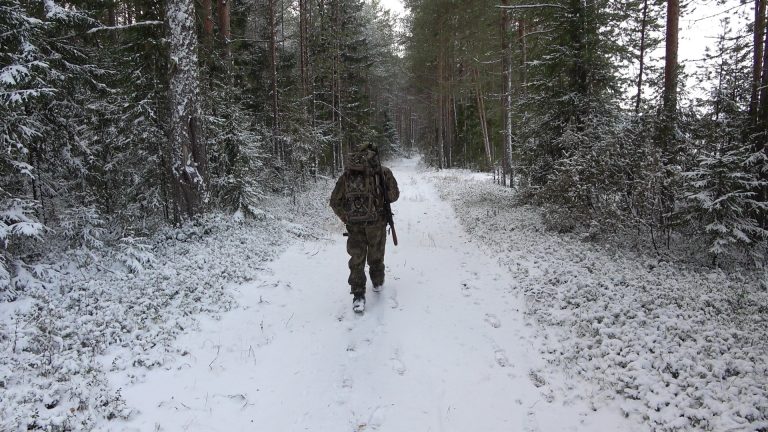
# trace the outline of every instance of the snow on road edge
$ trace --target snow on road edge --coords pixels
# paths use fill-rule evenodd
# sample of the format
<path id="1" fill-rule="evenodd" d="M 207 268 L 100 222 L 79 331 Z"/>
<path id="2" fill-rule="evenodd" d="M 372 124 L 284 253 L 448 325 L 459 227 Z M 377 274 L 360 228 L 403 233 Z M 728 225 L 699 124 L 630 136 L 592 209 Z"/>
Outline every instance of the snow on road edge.
<path id="1" fill-rule="evenodd" d="M 107 371 L 160 367 L 181 355 L 172 343 L 178 335 L 195 328 L 201 316 L 217 316 L 234 306 L 230 286 L 256 279 L 266 261 L 270 261 L 295 239 L 323 237 L 335 219 L 326 202 L 334 182 L 322 176 L 308 191 L 267 203 L 255 218 L 244 218 L 240 215 L 215 214 L 179 229 L 169 229 L 153 238 L 104 250 L 81 250 L 60 265 L 59 273 L 50 275 L 51 284 L 28 287 L 25 298 L 0 306 L 0 430 L 90 430 L 105 419 L 127 418 L 133 409 L 125 404 L 119 390 L 111 387 L 105 375 Z M 129 264 L 144 270 L 132 273 Z"/>
<path id="2" fill-rule="evenodd" d="M 608 251 L 600 246 L 544 230 L 539 209 L 515 205 L 512 192 L 466 171 L 445 170 L 432 176 L 442 196 L 451 202 L 461 222 L 469 234 L 498 258 L 501 264 L 513 273 L 517 290 L 526 296 L 529 315 L 539 324 L 546 349 L 542 354 L 552 361 L 602 386 L 605 397 L 636 400 L 642 403 L 624 403 L 628 415 L 639 414 L 654 430 L 768 431 L 768 322 L 768 295 L 747 284 L 737 275 L 728 275 L 712 270 L 693 271 L 649 257 L 638 256 L 629 251 Z"/>

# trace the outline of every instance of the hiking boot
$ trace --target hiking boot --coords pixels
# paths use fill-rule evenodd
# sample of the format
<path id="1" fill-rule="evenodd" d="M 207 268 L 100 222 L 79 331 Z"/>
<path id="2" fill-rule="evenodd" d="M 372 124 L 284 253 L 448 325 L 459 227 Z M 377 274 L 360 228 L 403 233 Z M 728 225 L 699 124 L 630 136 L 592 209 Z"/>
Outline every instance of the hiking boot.
<path id="1" fill-rule="evenodd" d="M 374 291 L 372 292 L 378 293 L 382 291 L 383 285 L 381 284 L 379 285 L 374 285 L 372 290 Z"/>
<path id="2" fill-rule="evenodd" d="M 365 309 L 365 296 L 362 294 L 355 294 L 354 298 L 353 299 L 353 311 L 356 313 L 363 313 Z"/>

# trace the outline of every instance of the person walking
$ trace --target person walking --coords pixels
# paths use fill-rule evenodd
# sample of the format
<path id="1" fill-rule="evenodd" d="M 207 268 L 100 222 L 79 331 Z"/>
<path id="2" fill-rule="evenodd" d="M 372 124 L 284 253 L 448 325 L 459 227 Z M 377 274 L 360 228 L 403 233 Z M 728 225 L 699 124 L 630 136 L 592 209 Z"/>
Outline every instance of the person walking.
<path id="1" fill-rule="evenodd" d="M 330 199 L 330 205 L 337 217 L 346 224 L 348 235 L 346 248 L 350 258 L 348 263 L 350 274 L 348 280 L 353 298 L 353 310 L 361 314 L 365 309 L 366 278 L 365 265 L 367 261 L 374 292 L 380 292 L 384 282 L 384 262 L 387 220 L 385 208 L 400 197 L 397 183 L 390 169 L 381 165 L 377 146 L 373 144 L 363 144 L 354 152 L 349 155 L 346 169 L 337 181 Z"/>

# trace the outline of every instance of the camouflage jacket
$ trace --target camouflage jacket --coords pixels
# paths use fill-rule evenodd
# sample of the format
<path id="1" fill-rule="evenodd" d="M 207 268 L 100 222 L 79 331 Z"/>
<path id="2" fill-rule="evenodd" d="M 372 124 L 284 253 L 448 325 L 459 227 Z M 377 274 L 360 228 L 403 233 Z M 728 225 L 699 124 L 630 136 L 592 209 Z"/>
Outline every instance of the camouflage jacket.
<path id="1" fill-rule="evenodd" d="M 344 202 L 346 189 L 345 172 L 337 181 L 330 199 L 330 205 L 334 212 L 342 221 L 346 223 L 346 216 L 344 213 Z M 386 183 L 389 201 L 391 203 L 396 201 L 399 197 L 399 189 L 396 181 L 390 169 L 382 166 L 381 170 Z M 375 200 L 377 207 L 381 210 L 380 215 L 380 222 L 384 222 L 383 210 L 384 206 L 383 195 L 383 191 L 379 189 L 379 199 Z"/>

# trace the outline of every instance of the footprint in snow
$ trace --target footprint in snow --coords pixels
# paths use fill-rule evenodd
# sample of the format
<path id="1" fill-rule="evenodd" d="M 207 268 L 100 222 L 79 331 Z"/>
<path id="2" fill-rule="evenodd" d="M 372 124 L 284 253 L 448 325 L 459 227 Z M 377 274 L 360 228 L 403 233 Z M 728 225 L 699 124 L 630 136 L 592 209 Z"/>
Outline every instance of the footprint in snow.
<path id="1" fill-rule="evenodd" d="M 357 345 L 353 342 L 348 343 L 345 350 L 350 356 L 355 356 L 357 351 Z"/>
<path id="2" fill-rule="evenodd" d="M 542 429 L 540 429 L 535 411 L 533 409 L 529 409 L 527 413 L 527 420 L 523 430 L 526 432 L 538 432 Z"/>
<path id="3" fill-rule="evenodd" d="M 351 377 L 344 375 L 342 379 L 340 387 L 340 391 L 335 392 L 335 401 L 337 405 L 342 406 L 346 404 L 350 401 L 350 393 L 353 387 L 353 381 Z"/>
<path id="4" fill-rule="evenodd" d="M 392 358 L 391 360 L 392 364 L 392 368 L 394 372 L 395 372 L 399 375 L 404 375 L 407 369 L 406 368 L 404 364 L 400 359 L 396 358 Z"/>
<path id="5" fill-rule="evenodd" d="M 342 379 L 342 383 L 341 387 L 344 389 L 351 389 L 353 386 L 353 381 L 351 377 L 347 376 L 346 376 Z"/>
<path id="6" fill-rule="evenodd" d="M 508 359 L 504 350 L 502 349 L 497 349 L 495 352 L 495 359 L 497 364 L 502 367 L 506 367 L 510 365 L 510 363 Z"/>
<path id="7" fill-rule="evenodd" d="M 471 295 L 471 291 L 472 287 L 466 282 L 462 282 L 461 285 L 461 292 L 464 297 L 470 297 Z"/>
<path id="8" fill-rule="evenodd" d="M 400 358 L 399 350 L 395 350 L 395 351 L 391 359 L 390 358 L 393 371 L 400 375 L 404 375 L 406 371 L 405 365 Z"/>
<path id="9" fill-rule="evenodd" d="M 397 295 L 396 291 L 393 291 L 388 298 L 390 308 L 395 309 L 399 308 L 399 302 L 397 299 Z"/>
<path id="10" fill-rule="evenodd" d="M 486 314 L 485 316 L 485 320 L 491 327 L 496 328 L 500 328 L 501 326 L 501 322 L 499 318 L 496 315 L 492 314 Z"/>
<path id="11" fill-rule="evenodd" d="M 384 421 L 385 417 L 383 411 L 380 406 L 376 406 L 370 414 L 367 419 L 357 419 L 358 415 L 355 415 L 356 418 L 353 423 L 354 431 L 357 432 L 362 432 L 372 430 L 378 430 L 382 425 Z"/>

